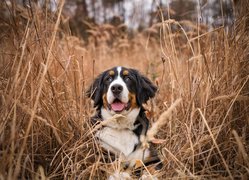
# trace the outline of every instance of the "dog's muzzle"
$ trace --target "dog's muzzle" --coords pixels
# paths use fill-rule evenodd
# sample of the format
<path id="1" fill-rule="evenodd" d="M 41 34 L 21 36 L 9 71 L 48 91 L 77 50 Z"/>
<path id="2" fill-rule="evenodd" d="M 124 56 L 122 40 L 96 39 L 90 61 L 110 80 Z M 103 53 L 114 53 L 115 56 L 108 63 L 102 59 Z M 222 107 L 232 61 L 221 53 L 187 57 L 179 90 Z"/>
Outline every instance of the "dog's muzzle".
<path id="1" fill-rule="evenodd" d="M 123 86 L 122 86 L 118 84 L 114 84 L 113 86 L 112 84 L 111 90 L 115 98 L 118 98 L 122 92 L 123 90 Z"/>
<path id="2" fill-rule="evenodd" d="M 113 101 L 108 103 L 111 103 L 108 105 L 110 110 L 112 110 L 117 113 L 121 112 L 125 110 L 129 109 L 130 105 L 130 103 L 128 102 L 124 102 L 123 97 L 124 96 L 123 93 L 124 93 L 123 89 L 124 89 L 122 85 L 118 84 L 114 84 L 110 87 L 111 93 L 112 91 Z"/>

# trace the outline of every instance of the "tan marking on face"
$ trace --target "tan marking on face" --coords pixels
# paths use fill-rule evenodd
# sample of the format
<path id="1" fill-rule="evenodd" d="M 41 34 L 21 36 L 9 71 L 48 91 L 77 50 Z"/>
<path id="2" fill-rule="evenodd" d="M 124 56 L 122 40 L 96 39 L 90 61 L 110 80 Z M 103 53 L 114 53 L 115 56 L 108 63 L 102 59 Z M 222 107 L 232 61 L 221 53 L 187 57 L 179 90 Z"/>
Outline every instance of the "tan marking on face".
<path id="1" fill-rule="evenodd" d="M 129 99 L 131 104 L 131 108 L 137 108 L 136 95 L 131 93 L 129 93 Z"/>
<path id="2" fill-rule="evenodd" d="M 110 76 L 112 76 L 116 73 L 112 70 L 110 70 L 109 73 Z"/>
<path id="3" fill-rule="evenodd" d="M 106 108 L 108 108 L 107 95 L 105 94 L 103 94 L 102 98 L 103 102 L 103 106 Z"/>
<path id="4" fill-rule="evenodd" d="M 124 70 L 123 73 L 124 77 L 125 76 L 129 74 L 129 71 L 128 70 Z"/>

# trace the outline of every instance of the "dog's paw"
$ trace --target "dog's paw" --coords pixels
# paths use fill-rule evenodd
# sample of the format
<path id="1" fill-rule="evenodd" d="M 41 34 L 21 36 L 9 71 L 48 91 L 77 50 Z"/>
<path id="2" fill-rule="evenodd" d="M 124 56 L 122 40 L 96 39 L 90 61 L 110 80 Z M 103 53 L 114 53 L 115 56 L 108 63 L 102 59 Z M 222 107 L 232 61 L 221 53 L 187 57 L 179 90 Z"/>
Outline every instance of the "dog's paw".
<path id="1" fill-rule="evenodd" d="M 108 179 L 109 180 L 131 180 L 132 179 L 129 173 L 125 172 L 123 172 L 115 171 L 114 174 L 110 175 Z"/>
<path id="2" fill-rule="evenodd" d="M 146 172 L 142 173 L 144 174 L 138 179 L 141 180 L 158 180 L 158 178 L 154 175 L 152 175 Z"/>

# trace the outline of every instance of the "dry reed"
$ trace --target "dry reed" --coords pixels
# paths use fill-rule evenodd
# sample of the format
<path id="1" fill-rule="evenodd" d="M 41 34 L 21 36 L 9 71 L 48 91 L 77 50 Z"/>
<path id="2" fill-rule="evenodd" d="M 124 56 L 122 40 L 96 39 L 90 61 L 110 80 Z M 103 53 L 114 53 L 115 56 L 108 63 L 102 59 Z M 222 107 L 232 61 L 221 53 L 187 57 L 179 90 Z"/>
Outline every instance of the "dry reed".
<path id="1" fill-rule="evenodd" d="M 85 90 L 96 75 L 105 69 L 117 65 L 123 65 L 137 68 L 156 82 L 159 88 L 156 98 L 146 105 L 152 123 L 178 99 L 181 98 L 181 104 L 172 112 L 171 117 L 164 122 L 155 137 L 164 141 L 157 147 L 165 166 L 155 175 L 162 179 L 183 178 L 197 179 L 208 178 L 249 178 L 249 163 L 248 159 L 249 145 L 249 90 L 248 45 L 249 41 L 248 30 L 249 14 L 248 5 L 242 6 L 238 3 L 239 11 L 232 33 L 225 32 L 225 27 L 221 27 L 209 32 L 202 26 L 196 26 L 188 21 L 182 23 L 170 20 L 157 24 L 141 33 L 137 33 L 132 40 L 125 36 L 119 37 L 117 28 L 110 25 L 92 26 L 88 44 L 70 35 L 61 15 L 63 2 L 57 12 L 51 13 L 47 10 L 42 10 L 33 5 L 29 8 L 23 8 L 18 5 L 1 3 L 1 7 L 0 36 L 0 97 L 0 179 L 39 178 L 64 179 L 105 179 L 112 173 L 122 169 L 121 163 L 118 159 L 111 164 L 93 139 L 92 128 L 89 118 L 93 112 L 91 102 L 85 97 Z M 183 25 L 188 26 L 191 31 L 185 32 Z"/>

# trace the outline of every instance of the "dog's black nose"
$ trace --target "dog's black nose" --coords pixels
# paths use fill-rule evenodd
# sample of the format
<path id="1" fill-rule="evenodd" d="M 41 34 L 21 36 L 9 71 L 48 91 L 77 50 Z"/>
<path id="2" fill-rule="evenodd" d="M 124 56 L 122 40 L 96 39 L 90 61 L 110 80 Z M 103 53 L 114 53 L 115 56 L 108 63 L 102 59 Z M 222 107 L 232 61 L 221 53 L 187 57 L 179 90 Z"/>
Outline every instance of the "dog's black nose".
<path id="1" fill-rule="evenodd" d="M 114 92 L 112 93 L 117 95 L 120 94 L 122 92 L 123 88 L 124 87 L 118 84 L 114 84 L 111 88 L 111 91 Z"/>

